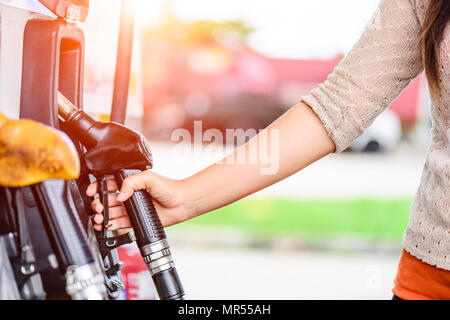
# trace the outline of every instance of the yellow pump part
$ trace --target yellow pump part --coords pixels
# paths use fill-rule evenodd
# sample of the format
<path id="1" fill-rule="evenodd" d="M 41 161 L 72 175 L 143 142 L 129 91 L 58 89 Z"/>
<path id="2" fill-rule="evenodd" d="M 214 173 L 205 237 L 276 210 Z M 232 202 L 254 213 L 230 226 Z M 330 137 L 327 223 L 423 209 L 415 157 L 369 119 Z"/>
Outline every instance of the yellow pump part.
<path id="1" fill-rule="evenodd" d="M 0 112 L 0 127 L 2 127 L 5 122 L 9 120 L 8 119 L 4 114 Z"/>
<path id="2" fill-rule="evenodd" d="M 8 120 L 0 111 L 0 185 L 11 187 L 20 187 L 34 184 L 49 179 L 56 179 L 58 178 L 68 180 L 76 179 L 79 175 L 80 171 L 80 165 L 78 155 L 73 144 L 65 134 L 53 128 L 46 126 L 35 121 L 26 119 L 18 120 Z"/>

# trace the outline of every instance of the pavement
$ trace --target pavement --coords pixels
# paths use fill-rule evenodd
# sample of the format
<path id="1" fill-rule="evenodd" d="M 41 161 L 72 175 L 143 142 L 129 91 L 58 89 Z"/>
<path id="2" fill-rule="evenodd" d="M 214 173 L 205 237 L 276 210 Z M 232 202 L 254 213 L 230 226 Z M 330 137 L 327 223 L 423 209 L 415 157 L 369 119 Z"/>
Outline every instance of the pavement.
<path id="1" fill-rule="evenodd" d="M 273 250 L 237 247 L 217 247 L 206 244 L 198 246 L 171 241 L 171 251 L 188 300 L 338 300 L 388 300 L 392 298 L 392 291 L 400 250 L 396 254 L 386 253 L 348 252 L 320 252 L 307 250 L 299 251 L 286 250 L 279 248 Z M 133 284 L 128 283 L 127 289 L 129 294 L 140 299 L 156 299 L 157 295 L 152 281 L 144 264 L 140 262 L 140 266 L 132 268 L 131 274 L 127 272 L 127 277 Z M 126 247 L 138 257 L 140 256 L 135 245 Z"/>
<path id="2" fill-rule="evenodd" d="M 213 230 L 184 233 L 168 228 L 167 232 L 178 269 L 189 299 L 344 299 L 391 299 L 393 283 L 400 253 L 400 244 L 381 244 L 368 246 L 361 243 L 335 243 L 332 247 L 318 243 L 306 244 L 302 247 L 282 240 L 269 244 L 225 231 L 217 232 Z M 384 198 L 413 197 L 418 186 L 425 157 L 425 150 L 400 149 L 396 152 L 384 154 L 345 153 L 337 155 L 330 155 L 289 178 L 255 194 L 251 197 L 275 197 L 300 199 L 323 198 L 342 198 L 377 197 Z M 220 155 L 177 154 L 174 144 L 150 142 L 155 161 L 154 172 L 173 178 L 184 178 L 202 169 L 220 159 Z"/>
<path id="3" fill-rule="evenodd" d="M 395 276 L 399 254 L 366 253 L 362 252 L 354 253 L 328 253 L 309 251 L 259 250 L 244 248 L 219 248 L 195 247 L 178 244 L 172 244 L 173 255 L 186 292 L 186 299 L 218 299 L 223 300 L 236 299 L 240 300 L 251 299 L 303 299 L 382 300 L 391 299 L 392 295 L 393 280 Z"/>

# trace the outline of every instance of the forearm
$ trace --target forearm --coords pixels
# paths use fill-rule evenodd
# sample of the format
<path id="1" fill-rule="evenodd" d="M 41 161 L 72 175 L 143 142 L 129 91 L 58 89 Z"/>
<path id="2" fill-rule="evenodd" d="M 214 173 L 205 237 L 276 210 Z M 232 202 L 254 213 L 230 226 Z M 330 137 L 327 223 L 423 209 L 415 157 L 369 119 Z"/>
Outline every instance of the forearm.
<path id="1" fill-rule="evenodd" d="M 281 117 L 247 143 L 237 149 L 223 160 L 214 164 L 190 177 L 184 180 L 187 197 L 193 217 L 226 205 L 271 185 L 291 175 L 335 150 L 335 145 L 327 134 L 321 121 L 308 105 L 300 103 L 289 110 Z M 260 157 L 265 153 L 269 153 L 271 157 Z M 265 161 L 269 158 L 269 162 Z"/>

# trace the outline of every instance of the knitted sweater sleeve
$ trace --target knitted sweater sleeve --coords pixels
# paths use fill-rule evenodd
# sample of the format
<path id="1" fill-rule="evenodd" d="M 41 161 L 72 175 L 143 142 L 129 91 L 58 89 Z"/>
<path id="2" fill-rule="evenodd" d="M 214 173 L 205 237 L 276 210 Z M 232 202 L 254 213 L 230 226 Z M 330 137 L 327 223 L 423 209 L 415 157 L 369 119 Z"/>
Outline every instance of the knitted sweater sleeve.
<path id="1" fill-rule="evenodd" d="M 336 145 L 336 152 L 340 152 L 347 148 L 373 121 L 422 70 L 422 65 L 418 43 L 421 27 L 416 12 L 415 0 L 382 0 L 378 8 L 368 23 L 364 32 L 358 41 L 326 80 L 301 100 L 308 104 L 319 117 L 323 123 L 330 137 Z"/>

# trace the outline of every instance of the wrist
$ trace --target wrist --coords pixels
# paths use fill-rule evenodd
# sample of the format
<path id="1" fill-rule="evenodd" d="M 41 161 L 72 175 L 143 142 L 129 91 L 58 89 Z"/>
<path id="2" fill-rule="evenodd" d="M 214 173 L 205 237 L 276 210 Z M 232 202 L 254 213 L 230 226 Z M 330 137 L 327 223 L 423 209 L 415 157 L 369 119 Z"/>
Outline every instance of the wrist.
<path id="1" fill-rule="evenodd" d="M 186 220 L 191 219 L 204 213 L 201 209 L 201 203 L 202 196 L 200 195 L 199 188 L 195 186 L 194 187 L 190 178 L 186 178 L 182 180 L 179 180 L 181 185 L 181 192 L 183 196 L 183 204 L 187 215 Z"/>

